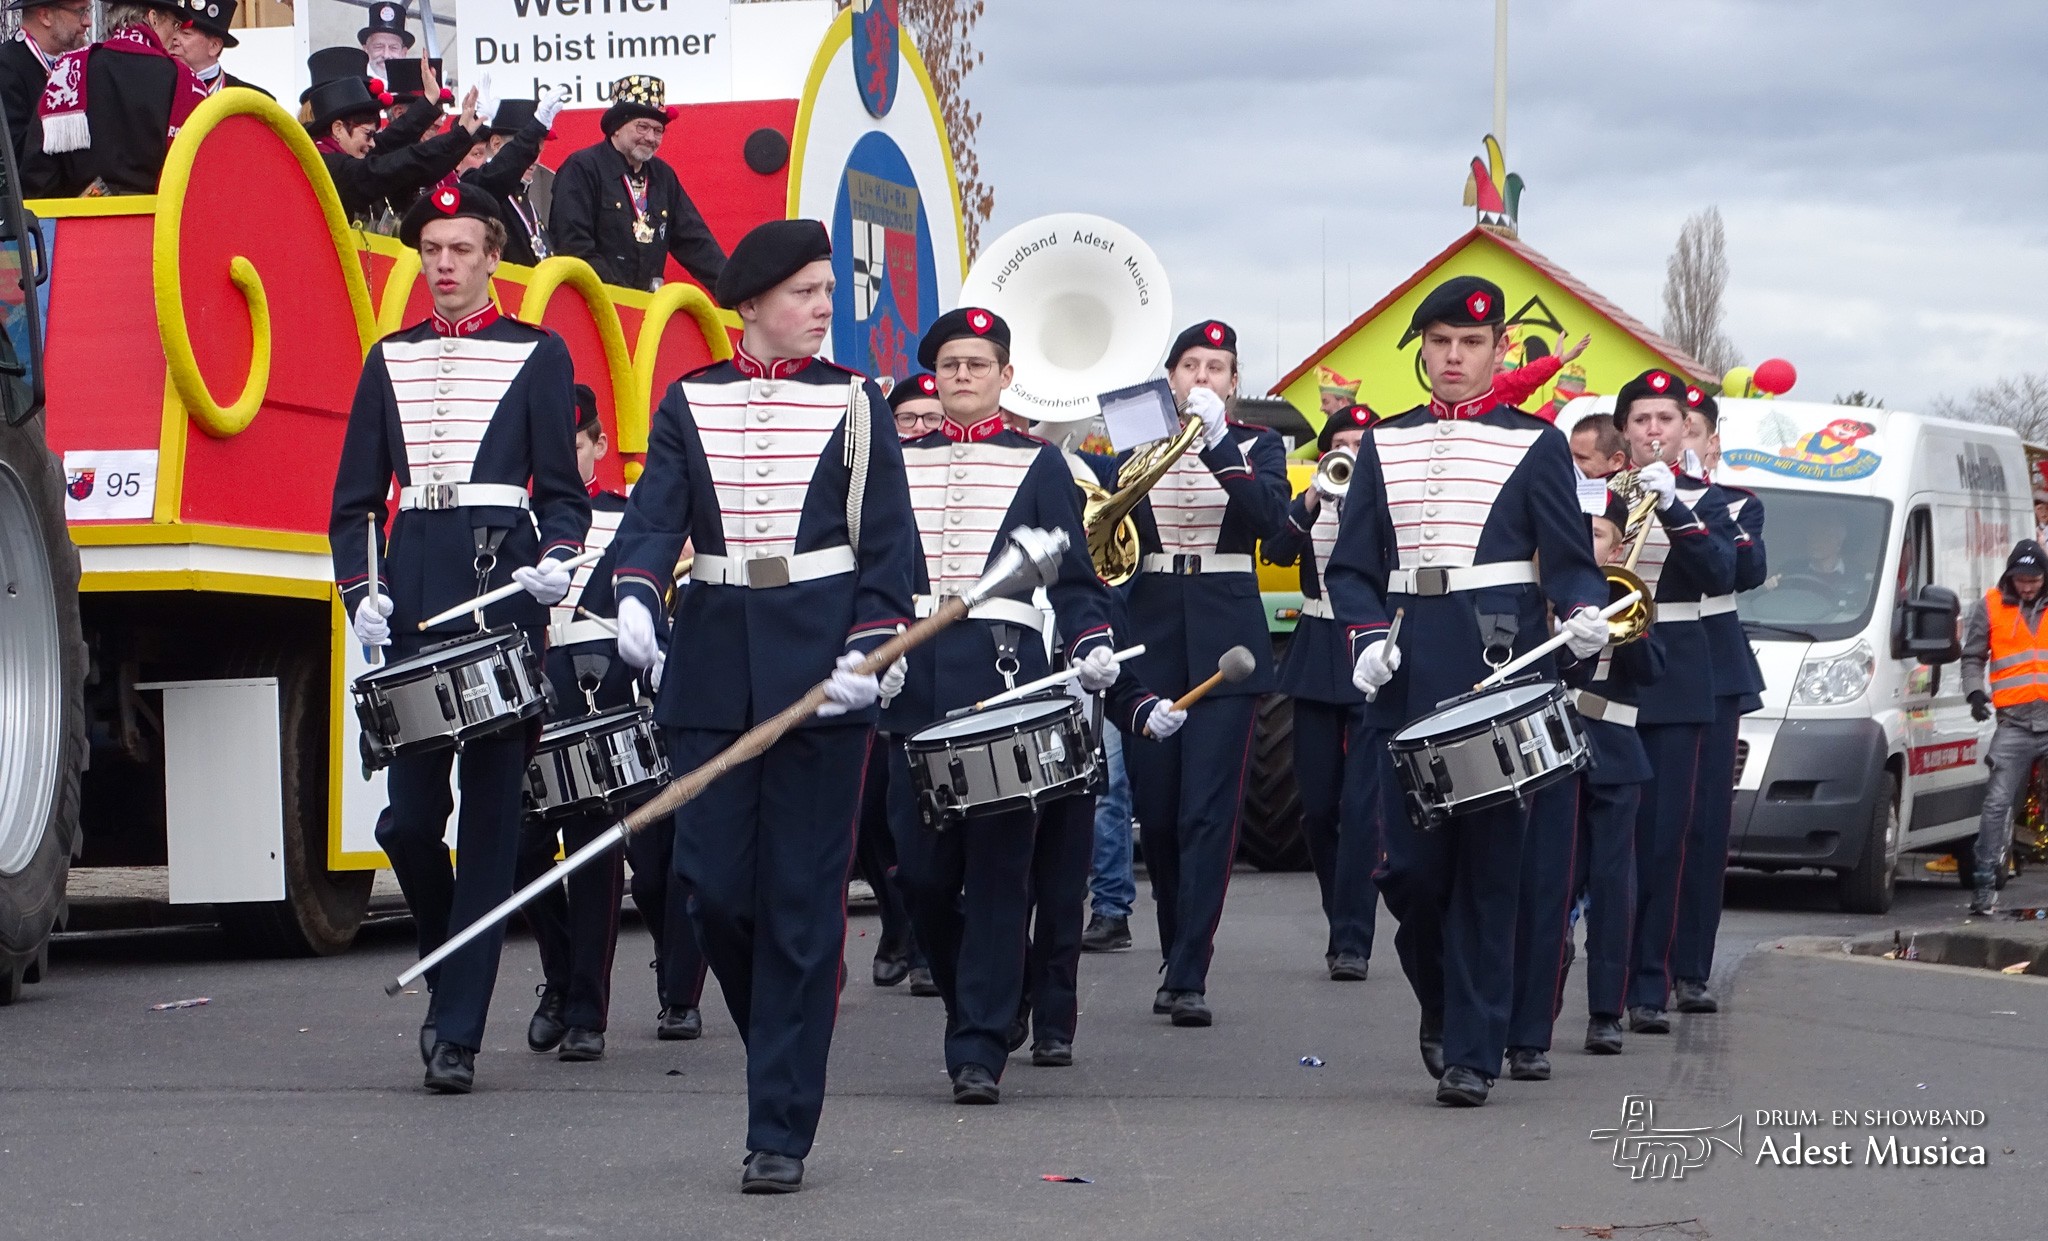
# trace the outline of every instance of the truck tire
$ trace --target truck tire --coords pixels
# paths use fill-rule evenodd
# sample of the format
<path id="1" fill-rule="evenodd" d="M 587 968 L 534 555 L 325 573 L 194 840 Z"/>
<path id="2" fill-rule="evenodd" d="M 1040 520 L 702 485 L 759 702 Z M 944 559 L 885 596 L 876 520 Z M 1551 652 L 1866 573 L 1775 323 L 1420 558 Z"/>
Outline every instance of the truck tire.
<path id="1" fill-rule="evenodd" d="M 63 915 L 69 867 L 78 843 L 80 777 L 87 753 L 83 692 L 88 660 L 78 609 L 79 560 L 65 523 L 63 472 L 45 442 L 42 415 L 15 428 L 0 424 L 0 738 L 0 873 L 0 1006 L 18 999 L 23 983 L 40 979 L 47 970 L 47 938 Z"/>
<path id="2" fill-rule="evenodd" d="M 1243 859 L 1261 871 L 1298 871 L 1309 869 L 1310 859 L 1301 824 L 1301 810 L 1293 763 L 1293 700 L 1286 695 L 1262 695 L 1256 707 L 1251 762 L 1239 833 L 1239 851 Z"/>
<path id="3" fill-rule="evenodd" d="M 222 905 L 217 908 L 224 929 L 240 951 L 257 956 L 329 956 L 349 949 L 366 914 L 374 878 L 372 871 L 330 871 L 326 865 L 329 797 L 327 661 L 320 647 L 282 647 L 259 654 L 231 675 L 276 677 L 279 683 L 281 791 L 285 815 L 283 839 L 286 897 L 283 901 Z"/>
<path id="4" fill-rule="evenodd" d="M 1897 857 L 1900 839 L 1899 783 L 1897 774 L 1886 772 L 1881 780 L 1859 860 L 1855 867 L 1838 873 L 1837 881 L 1839 902 L 1845 913 L 1886 914 L 1893 904 Z"/>

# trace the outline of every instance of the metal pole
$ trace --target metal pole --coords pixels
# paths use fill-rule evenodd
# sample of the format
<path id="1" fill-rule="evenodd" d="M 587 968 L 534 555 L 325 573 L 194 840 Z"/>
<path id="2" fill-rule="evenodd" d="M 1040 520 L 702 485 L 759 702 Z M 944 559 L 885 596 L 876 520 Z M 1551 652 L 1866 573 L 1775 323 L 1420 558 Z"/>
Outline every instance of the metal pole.
<path id="1" fill-rule="evenodd" d="M 439 44 L 439 37 L 436 20 L 431 0 L 418 0 L 419 15 L 422 22 L 422 35 L 425 46 L 427 60 L 440 59 L 442 55 Z"/>
<path id="2" fill-rule="evenodd" d="M 1504 150 L 1507 144 L 1507 60 L 1508 0 L 1495 0 L 1494 95 L 1493 136 Z"/>

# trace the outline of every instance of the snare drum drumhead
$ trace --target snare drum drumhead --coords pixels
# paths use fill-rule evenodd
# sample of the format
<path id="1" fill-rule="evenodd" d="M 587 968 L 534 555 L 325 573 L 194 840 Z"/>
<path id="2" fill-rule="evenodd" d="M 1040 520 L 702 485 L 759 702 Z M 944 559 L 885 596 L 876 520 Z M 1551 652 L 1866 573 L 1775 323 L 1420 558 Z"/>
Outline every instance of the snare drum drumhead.
<path id="1" fill-rule="evenodd" d="M 555 723 L 544 729 L 539 745 L 543 749 L 554 748 L 575 743 L 584 737 L 609 733 L 638 717 L 651 717 L 651 708 L 644 705 L 636 704 L 593 715 Z"/>
<path id="2" fill-rule="evenodd" d="M 1502 687 L 1440 709 L 1422 717 L 1396 733 L 1392 741 L 1396 745 L 1459 734 L 1503 718 L 1516 716 L 1530 706 L 1543 700 L 1556 691 L 1556 684 L 1549 682 L 1537 682 Z"/>
<path id="3" fill-rule="evenodd" d="M 501 641 L 512 630 L 502 629 L 480 633 L 432 646 L 403 660 L 392 662 L 370 672 L 364 679 L 403 681 L 411 672 L 425 672 L 465 662 L 463 657 L 487 649 Z"/>
<path id="4" fill-rule="evenodd" d="M 1033 727 L 1067 715 L 1076 710 L 1077 700 L 1066 695 L 1055 699 L 1027 700 L 1003 705 L 936 723 L 910 736 L 910 743 L 915 745 L 944 743 L 1009 732 L 1015 729 Z"/>

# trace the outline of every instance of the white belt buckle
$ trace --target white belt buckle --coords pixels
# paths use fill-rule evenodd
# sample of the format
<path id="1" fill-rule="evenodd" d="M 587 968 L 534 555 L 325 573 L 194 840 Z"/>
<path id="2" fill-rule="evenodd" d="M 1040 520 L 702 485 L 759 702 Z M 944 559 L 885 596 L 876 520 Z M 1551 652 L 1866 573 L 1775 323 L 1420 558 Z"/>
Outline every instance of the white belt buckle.
<path id="1" fill-rule="evenodd" d="M 757 589 L 787 586 L 790 582 L 789 560 L 781 555 L 751 559 L 744 562 L 747 588 Z"/>

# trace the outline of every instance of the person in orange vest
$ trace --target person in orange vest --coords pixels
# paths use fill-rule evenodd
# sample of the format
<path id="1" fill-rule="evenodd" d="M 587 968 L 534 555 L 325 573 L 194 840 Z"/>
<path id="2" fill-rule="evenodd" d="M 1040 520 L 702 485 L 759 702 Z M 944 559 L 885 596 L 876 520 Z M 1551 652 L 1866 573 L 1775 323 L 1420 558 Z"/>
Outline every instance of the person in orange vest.
<path id="1" fill-rule="evenodd" d="M 2048 633 L 2042 630 L 2048 555 L 2037 541 L 2024 538 L 2014 546 L 1998 584 L 1972 609 L 1965 631 L 1961 676 L 1974 719 L 1981 723 L 1996 714 L 1998 722 L 1986 756 L 1990 771 L 1975 848 L 1973 916 L 1994 913 L 1998 883 L 2011 839 L 2013 802 L 2037 759 L 2048 756 Z"/>

